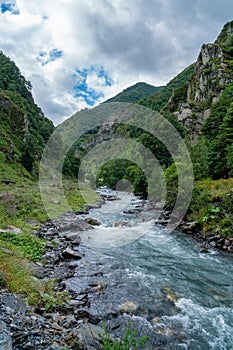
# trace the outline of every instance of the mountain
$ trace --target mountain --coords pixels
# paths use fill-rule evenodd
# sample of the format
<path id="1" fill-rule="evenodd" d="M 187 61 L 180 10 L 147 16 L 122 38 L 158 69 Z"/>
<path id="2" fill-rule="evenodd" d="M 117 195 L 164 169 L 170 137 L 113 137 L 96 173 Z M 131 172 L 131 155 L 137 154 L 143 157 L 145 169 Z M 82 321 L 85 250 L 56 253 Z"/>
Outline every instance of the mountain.
<path id="1" fill-rule="evenodd" d="M 197 144 L 201 140 L 205 141 L 207 148 L 207 152 L 209 171 L 209 175 L 215 179 L 233 176 L 233 118 L 232 114 L 233 82 L 233 21 L 226 23 L 214 44 L 204 44 L 201 49 L 196 62 L 185 70 L 175 78 L 157 94 L 149 98 L 140 101 L 141 104 L 164 113 L 171 112 L 185 128 L 193 144 Z M 161 103 L 161 99 L 164 95 L 167 96 L 166 103 Z M 173 84 L 177 81 L 177 87 Z"/>
<path id="2" fill-rule="evenodd" d="M 54 128 L 52 121 L 45 117 L 42 111 L 34 102 L 31 92 L 32 87 L 30 82 L 23 77 L 15 63 L 12 61 L 0 51 L 0 141 L 0 154 L 1 164 L 4 169 L 4 162 L 11 161 L 13 163 L 21 164 L 29 173 L 36 171 L 35 167 L 43 151 L 45 145 Z"/>
<path id="3" fill-rule="evenodd" d="M 156 87 L 148 84 L 144 82 L 138 82 L 136 84 L 125 89 L 121 92 L 115 96 L 105 101 L 105 103 L 114 102 L 122 102 L 133 103 L 139 100 L 150 96 L 154 94 L 162 88 L 163 87 Z"/>
<path id="4" fill-rule="evenodd" d="M 189 217 L 199 222 L 200 226 L 208 233 L 212 231 L 226 235 L 232 235 L 232 228 L 233 188 L 232 184 L 233 168 L 233 53 L 233 20 L 225 25 L 214 43 L 203 44 L 196 61 L 180 73 L 165 86 L 159 88 L 153 93 L 146 97 L 140 93 L 136 94 L 135 91 L 140 91 L 141 83 L 127 89 L 120 94 L 106 102 L 132 102 L 146 107 L 159 113 L 155 117 L 162 116 L 174 126 L 185 142 L 189 151 L 193 167 L 195 184 L 192 202 L 189 209 Z M 72 173 L 72 159 L 75 159 L 75 170 L 76 174 L 82 156 L 88 153 L 90 149 L 107 140 L 121 138 L 134 140 L 141 144 L 154 154 L 163 168 L 167 186 L 167 208 L 172 208 L 175 203 L 177 192 L 177 169 L 174 161 L 164 145 L 152 137 L 150 133 L 137 127 L 124 123 L 124 111 L 119 114 L 111 113 L 103 125 L 88 132 L 74 145 L 70 157 L 70 169 Z M 147 183 L 146 178 L 136 163 L 120 159 L 114 159 L 105 163 L 97 176 L 97 184 L 110 186 L 114 188 L 121 179 L 130 181 L 136 194 L 147 195 Z M 66 124 L 71 135 L 73 127 L 80 115 L 78 111 Z M 98 116 L 98 107 L 91 112 Z M 94 171 L 93 165 L 89 163 L 89 171 Z"/>

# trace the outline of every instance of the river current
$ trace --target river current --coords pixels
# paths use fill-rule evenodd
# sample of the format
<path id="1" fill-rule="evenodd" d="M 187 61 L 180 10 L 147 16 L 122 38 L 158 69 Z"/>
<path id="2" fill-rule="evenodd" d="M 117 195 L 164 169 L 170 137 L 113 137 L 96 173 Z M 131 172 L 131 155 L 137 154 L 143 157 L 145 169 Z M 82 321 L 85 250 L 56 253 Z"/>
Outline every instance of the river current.
<path id="1" fill-rule="evenodd" d="M 113 201 L 108 201 L 101 208 L 91 210 L 90 216 L 100 221 L 101 225 L 92 230 L 82 233 L 82 249 L 85 253 L 85 257 L 76 272 L 76 276 L 67 281 L 68 288 L 81 294 L 93 281 L 99 283 L 99 293 L 93 293 L 89 295 L 90 302 L 86 309 L 93 315 L 101 317 L 103 323 L 111 332 L 120 337 L 128 324 L 141 335 L 149 335 L 150 340 L 145 349 L 151 349 L 174 350 L 179 349 L 202 350 L 233 350 L 233 280 L 232 275 L 233 261 L 232 256 L 214 250 L 209 253 L 201 253 L 199 243 L 178 230 L 171 233 L 165 227 L 155 224 L 155 212 L 149 208 L 145 210 L 147 203 L 130 194 L 102 189 L 103 194 L 115 195 L 121 199 Z"/>

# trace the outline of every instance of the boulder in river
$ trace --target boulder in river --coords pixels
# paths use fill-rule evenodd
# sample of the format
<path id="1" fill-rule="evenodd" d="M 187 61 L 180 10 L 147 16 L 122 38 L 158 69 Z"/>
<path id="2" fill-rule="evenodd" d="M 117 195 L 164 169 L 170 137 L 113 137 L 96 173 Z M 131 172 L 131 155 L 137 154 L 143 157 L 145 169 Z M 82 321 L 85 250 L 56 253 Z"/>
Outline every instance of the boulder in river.
<path id="1" fill-rule="evenodd" d="M 83 231 L 94 228 L 93 227 L 85 221 L 80 219 L 75 219 L 77 220 L 64 221 L 59 224 L 59 229 L 61 232 L 72 231 L 72 232 Z"/>
<path id="2" fill-rule="evenodd" d="M 101 222 L 93 218 L 87 218 L 86 217 L 85 222 L 93 226 L 100 226 L 101 224 Z"/>
<path id="3" fill-rule="evenodd" d="M 130 227 L 129 223 L 125 221 L 117 221 L 119 222 L 114 222 L 113 226 L 116 227 Z"/>
<path id="4" fill-rule="evenodd" d="M 67 249 L 63 250 L 62 254 L 63 258 L 68 259 L 82 259 L 84 256 L 84 254 L 78 251 L 75 251 L 70 248 L 65 248 Z"/>
<path id="5" fill-rule="evenodd" d="M 81 242 L 81 236 L 80 238 L 79 234 L 75 233 L 69 233 L 66 235 L 66 239 L 69 241 L 71 241 L 71 244 L 74 245 L 79 245 Z"/>

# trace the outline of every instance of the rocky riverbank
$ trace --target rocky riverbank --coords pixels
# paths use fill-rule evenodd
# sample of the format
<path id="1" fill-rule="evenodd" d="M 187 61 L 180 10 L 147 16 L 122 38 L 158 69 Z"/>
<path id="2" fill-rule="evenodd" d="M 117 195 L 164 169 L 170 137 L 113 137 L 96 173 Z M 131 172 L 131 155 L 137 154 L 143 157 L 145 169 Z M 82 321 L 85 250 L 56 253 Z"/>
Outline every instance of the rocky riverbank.
<path id="1" fill-rule="evenodd" d="M 201 243 L 200 252 L 207 253 L 214 249 L 229 253 L 233 253 L 233 237 L 226 237 L 219 235 L 221 234 L 216 234 L 212 233 L 207 235 L 202 231 L 202 227 L 199 222 L 193 221 L 189 221 L 185 219 L 179 224 L 178 228 L 184 233 L 190 236 L 196 240 Z M 165 225 L 169 225 L 169 220 L 171 212 L 169 211 L 164 211 L 158 220 L 156 220 L 156 224 Z"/>
<path id="2" fill-rule="evenodd" d="M 100 341 L 100 334 L 103 334 L 103 329 L 96 325 L 100 320 L 97 319 L 86 311 L 82 312 L 81 308 L 89 303 L 88 293 L 101 293 L 101 288 L 98 288 L 99 282 L 93 280 L 92 284 L 87 287 L 85 292 L 79 295 L 78 293 L 69 293 L 68 301 L 62 306 L 55 306 L 49 313 L 45 308 L 28 306 L 24 298 L 10 293 L 4 289 L 0 289 L 0 325 L 1 329 L 0 340 L 0 350 L 16 350 L 36 348 L 38 350 L 51 350 L 72 349 L 88 349 L 92 350 L 97 349 Z M 47 240 L 46 247 L 43 257 L 43 263 L 30 263 L 30 268 L 34 277 L 42 281 L 55 280 L 55 290 L 60 291 L 65 290 L 65 284 L 66 280 L 74 275 L 75 269 L 82 266 L 85 254 L 81 251 L 80 247 L 81 239 L 77 232 L 86 230 L 93 228 L 92 224 L 99 224 L 93 219 L 79 219 L 79 213 L 70 213 L 55 221 L 50 221 L 42 225 L 36 234 L 39 237 Z M 104 201 L 104 199 L 93 206 L 88 208 L 100 206 Z M 88 214 L 88 210 L 82 213 L 80 214 Z"/>
<path id="3" fill-rule="evenodd" d="M 50 350 L 81 349 L 92 350 L 100 348 L 101 338 L 100 334 L 104 333 L 103 328 L 99 326 L 102 320 L 101 316 L 93 311 L 91 306 L 93 295 L 99 299 L 105 291 L 106 282 L 102 273 L 98 266 L 87 276 L 82 279 L 82 270 L 89 262 L 85 255 L 85 248 L 81 245 L 80 233 L 85 231 L 88 236 L 88 229 L 93 229 L 93 225 L 100 225 L 99 221 L 90 216 L 88 209 L 100 207 L 106 199 L 111 201 L 118 198 L 111 197 L 102 199 L 94 205 L 89 207 L 86 211 L 75 213 L 69 213 L 55 221 L 49 221 L 41 226 L 35 234 L 39 237 L 47 241 L 42 263 L 31 263 L 30 268 L 35 278 L 42 281 L 54 280 L 56 291 L 68 291 L 69 297 L 63 306 L 55 306 L 49 311 L 44 307 L 33 307 L 28 305 L 23 297 L 13 295 L 4 289 L 0 290 L 0 325 L 1 329 L 0 340 L 0 350 L 20 350 L 25 349 Z M 202 242 L 200 251 L 207 252 L 211 249 L 219 249 L 232 253 L 233 239 L 220 237 L 214 235 L 206 237 L 197 223 L 182 222 L 181 229 L 187 234 Z M 136 303 L 129 301 L 118 305 L 106 314 L 106 319 L 116 320 L 118 316 L 124 313 L 141 315 L 142 312 Z M 134 211 L 131 207 L 127 215 L 134 214 L 146 206 L 148 210 L 154 210 L 153 203 L 143 203 L 134 205 Z M 164 304 L 169 303 L 168 309 L 173 311 L 175 305 L 176 297 L 169 292 L 165 295 Z M 162 219 L 157 220 L 156 224 L 169 224 L 169 212 L 163 214 Z M 77 282 L 77 288 L 69 288 L 69 282 L 74 278 Z"/>

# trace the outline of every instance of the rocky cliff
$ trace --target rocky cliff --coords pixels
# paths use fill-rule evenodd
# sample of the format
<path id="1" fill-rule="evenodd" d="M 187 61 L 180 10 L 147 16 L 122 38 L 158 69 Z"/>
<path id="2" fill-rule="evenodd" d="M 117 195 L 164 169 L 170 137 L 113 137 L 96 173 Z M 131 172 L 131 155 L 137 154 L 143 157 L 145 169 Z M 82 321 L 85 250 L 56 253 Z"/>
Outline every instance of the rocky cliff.
<path id="1" fill-rule="evenodd" d="M 226 24 L 214 44 L 204 44 L 202 47 L 195 66 L 195 72 L 190 82 L 188 83 L 185 98 L 180 103 L 175 113 L 178 117 L 178 120 L 187 128 L 192 140 L 196 140 L 201 133 L 202 126 L 210 115 L 212 107 L 219 99 L 226 87 L 233 79 L 233 71 L 232 67 L 233 59 L 233 46 L 233 21 Z M 169 102 L 170 107 L 174 104 L 174 97 L 177 95 L 175 90 Z"/>

